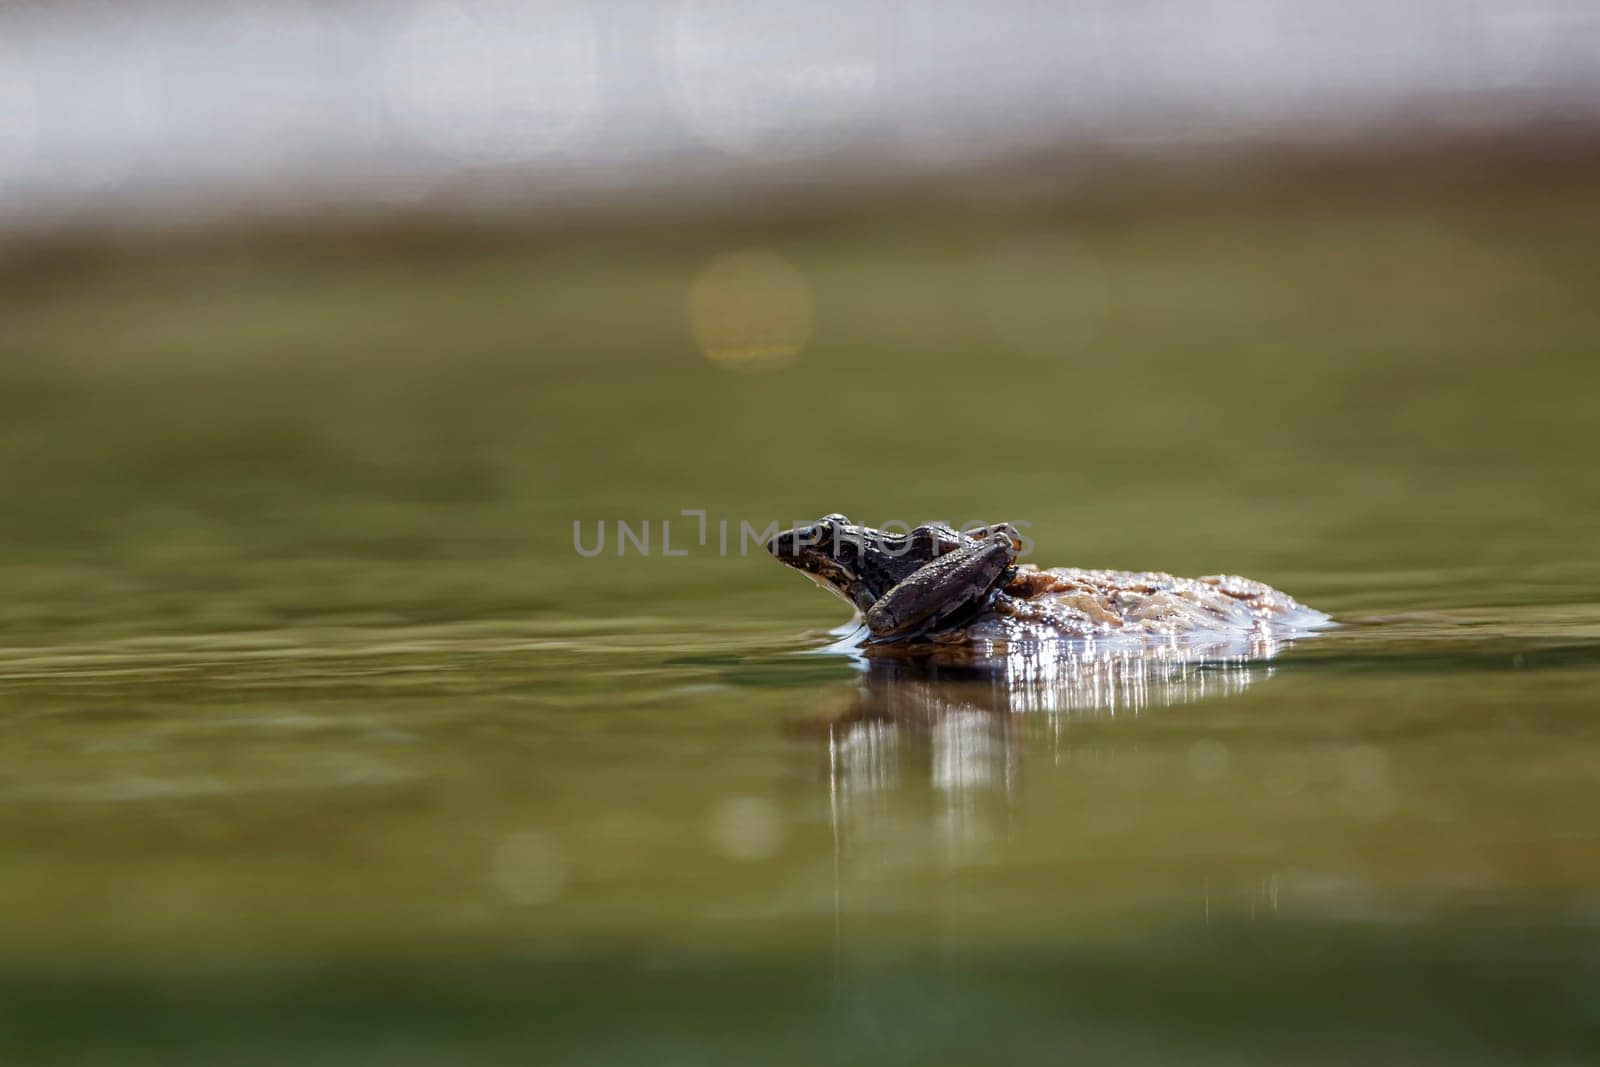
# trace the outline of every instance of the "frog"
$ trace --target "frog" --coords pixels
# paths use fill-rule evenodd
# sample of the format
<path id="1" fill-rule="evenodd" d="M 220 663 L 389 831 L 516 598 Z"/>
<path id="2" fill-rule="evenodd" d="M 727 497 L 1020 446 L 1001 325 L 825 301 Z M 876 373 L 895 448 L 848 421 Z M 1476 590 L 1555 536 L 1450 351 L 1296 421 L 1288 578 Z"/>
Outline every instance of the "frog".
<path id="1" fill-rule="evenodd" d="M 1118 638 L 1146 642 L 1237 640 L 1269 642 L 1298 637 L 1334 625 L 1330 617 L 1261 582 L 1226 573 L 1186 579 L 1158 571 L 1131 571 L 1040 566 L 1019 560 L 1023 542 L 1012 522 L 959 530 L 941 522 L 926 523 L 898 533 L 854 523 L 840 513 L 775 534 L 766 544 L 771 556 L 843 599 L 857 612 L 867 646 L 952 645 L 1059 638 Z"/>

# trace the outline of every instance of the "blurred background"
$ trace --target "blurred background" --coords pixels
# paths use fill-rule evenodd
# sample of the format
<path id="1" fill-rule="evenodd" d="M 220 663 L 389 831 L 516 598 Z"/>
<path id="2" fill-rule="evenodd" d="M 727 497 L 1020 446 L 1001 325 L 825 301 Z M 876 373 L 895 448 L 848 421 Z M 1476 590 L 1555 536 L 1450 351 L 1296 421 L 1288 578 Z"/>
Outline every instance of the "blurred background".
<path id="1" fill-rule="evenodd" d="M 777 192 L 900 188 L 905 180 L 1028 159 L 1032 192 L 1057 197 L 1091 158 L 1297 147 L 1380 148 L 1511 134 L 1537 140 L 1587 134 L 1599 108 L 1594 13 L 1584 2 L 1433 0 L 1415 4 L 1215 2 L 908 4 L 617 0 L 608 4 L 425 1 L 417 3 L 8 3 L 3 14 L 5 135 L 0 150 L 7 220 L 169 223 L 335 207 L 371 216 L 391 206 L 547 208 L 565 215 L 647 197 L 653 207 L 761 210 Z"/>
<path id="2" fill-rule="evenodd" d="M 947 1062 L 1074 1051 L 1135 1061 L 1581 1060 L 1594 1043 L 1600 842 L 1584 818 L 1598 797 L 1600 367 L 1600 8 L 1582 2 L 721 2 L 61 2 L 0 5 L 0 934 L 1 1040 L 17 1058 L 66 1062 L 540 1059 L 550 1062 Z M 842 609 L 737 538 L 835 511 L 862 521 L 1026 521 L 1039 563 L 1242 574 L 1272 582 L 1348 625 L 1265 664 L 1079 662 L 1051 700 L 900 688 L 819 649 Z M 844 729 L 890 690 L 922 710 L 861 732 Z M 653 529 L 652 552 L 619 549 L 618 521 Z M 683 509 L 705 510 L 714 536 L 701 546 Z"/>

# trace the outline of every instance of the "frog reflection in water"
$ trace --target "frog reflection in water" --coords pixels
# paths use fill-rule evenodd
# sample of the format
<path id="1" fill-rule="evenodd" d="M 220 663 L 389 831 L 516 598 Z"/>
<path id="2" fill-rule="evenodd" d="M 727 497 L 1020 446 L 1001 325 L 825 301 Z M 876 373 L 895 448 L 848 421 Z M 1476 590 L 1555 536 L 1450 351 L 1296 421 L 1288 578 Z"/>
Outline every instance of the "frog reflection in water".
<path id="1" fill-rule="evenodd" d="M 1291 637 L 1327 624 L 1328 617 L 1261 583 L 1232 575 L 1185 579 L 1162 573 L 1036 567 L 1016 562 L 1022 541 L 1007 523 L 966 532 L 938 523 L 921 525 L 902 535 L 856 525 L 836 514 L 774 536 L 767 548 L 780 561 L 806 574 L 857 608 L 868 631 L 866 643 L 873 648 L 965 644 L 1061 637 L 1203 638 Z"/>

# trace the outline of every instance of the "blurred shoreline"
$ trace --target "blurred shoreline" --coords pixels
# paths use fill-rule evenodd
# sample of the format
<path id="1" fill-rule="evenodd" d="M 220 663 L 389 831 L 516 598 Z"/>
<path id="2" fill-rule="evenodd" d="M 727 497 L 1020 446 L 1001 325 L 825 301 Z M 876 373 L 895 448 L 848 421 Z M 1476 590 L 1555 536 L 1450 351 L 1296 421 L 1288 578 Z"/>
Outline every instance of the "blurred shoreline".
<path id="1" fill-rule="evenodd" d="M 399 202 L 351 192 L 338 202 L 291 190 L 145 210 L 129 213 L 111 205 L 64 215 L 0 216 L 0 275 L 27 274 L 51 261 L 105 252 L 316 240 L 334 247 L 349 241 L 470 247 L 569 232 L 632 244 L 672 244 L 674 233 L 700 227 L 752 228 L 769 237 L 818 227 L 891 224 L 924 219 L 943 226 L 1113 211 L 1248 211 L 1377 198 L 1402 201 L 1448 196 L 1600 191 L 1600 124 L 1500 131 L 1492 135 L 1411 137 L 1316 145 L 1284 142 L 1201 146 L 1153 151 L 1041 151 L 940 171 L 908 171 L 878 159 L 835 164 L 824 174 L 722 171 L 630 190 L 567 190 L 549 187 L 526 175 L 471 180 L 415 201 Z"/>

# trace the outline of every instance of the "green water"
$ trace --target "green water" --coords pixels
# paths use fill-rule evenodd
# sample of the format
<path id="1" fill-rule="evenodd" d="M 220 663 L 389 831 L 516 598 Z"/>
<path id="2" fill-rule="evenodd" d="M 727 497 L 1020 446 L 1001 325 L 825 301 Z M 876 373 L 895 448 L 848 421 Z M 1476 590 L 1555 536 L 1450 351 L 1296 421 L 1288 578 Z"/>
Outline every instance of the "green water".
<path id="1" fill-rule="evenodd" d="M 1600 483 L 1594 477 L 1600 310 L 1592 268 L 1600 195 L 1578 185 L 1466 186 L 1338 190 L 1207 199 L 1102 197 L 1046 212 L 901 208 L 885 217 L 627 230 L 407 231 L 12 250 L 0 293 L 0 965 L 0 1038 L 11 1061 L 967 1063 L 1074 1055 L 1129 1062 L 1584 1061 L 1600 1044 Z M 841 606 L 758 553 L 716 552 L 716 520 L 786 523 L 837 509 L 863 520 L 1027 520 L 1040 563 L 1241 573 L 1274 583 L 1345 623 L 1255 662 L 1084 660 L 1054 677 L 886 674 L 823 649 Z M 750 245 L 777 250 L 811 288 L 811 336 L 786 370 L 737 374 L 701 358 L 685 319 L 690 282 L 713 254 Z M 573 521 L 653 524 L 653 553 L 578 555 Z M 712 543 L 698 546 L 683 508 L 707 509 Z M 660 553 L 661 521 L 687 556 Z"/>

